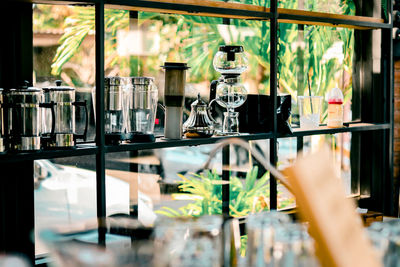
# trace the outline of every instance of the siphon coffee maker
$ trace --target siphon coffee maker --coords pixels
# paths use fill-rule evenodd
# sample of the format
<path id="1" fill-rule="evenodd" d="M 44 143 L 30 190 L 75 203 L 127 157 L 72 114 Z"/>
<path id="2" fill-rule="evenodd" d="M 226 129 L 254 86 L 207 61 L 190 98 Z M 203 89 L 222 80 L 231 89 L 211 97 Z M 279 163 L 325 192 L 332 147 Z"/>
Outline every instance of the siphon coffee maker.
<path id="1" fill-rule="evenodd" d="M 88 110 L 86 101 L 80 102 L 75 101 L 75 88 L 66 86 L 61 86 L 62 82 L 61 80 L 56 81 L 56 86 L 50 86 L 43 89 L 45 103 L 49 103 L 54 102 L 55 108 L 55 116 L 56 120 L 54 133 L 54 137 L 51 139 L 51 124 L 52 122 L 50 116 L 51 115 L 49 110 L 44 110 L 44 139 L 43 139 L 45 147 L 50 148 L 70 148 L 75 146 L 75 141 L 78 139 L 86 140 L 88 124 Z M 83 107 L 86 115 L 85 128 L 83 134 L 77 134 L 75 131 L 75 107 Z"/>
<path id="2" fill-rule="evenodd" d="M 7 129 L 6 133 L 8 142 L 11 150 L 20 151 L 32 151 L 41 149 L 41 138 L 43 131 L 43 115 L 42 108 L 47 108 L 51 109 L 51 116 L 52 126 L 50 131 L 50 135 L 53 136 L 56 122 L 55 120 L 54 103 L 43 103 L 43 93 L 42 89 L 32 87 L 28 87 L 28 82 L 25 82 L 25 85 L 18 89 L 9 89 L 5 95 L 5 104 L 7 115 Z"/>
<path id="3" fill-rule="evenodd" d="M 167 139 L 181 139 L 182 135 L 182 120 L 184 103 L 185 93 L 186 74 L 186 70 L 189 68 L 186 63 L 170 62 L 165 62 L 164 66 L 162 66 L 165 70 L 165 85 L 164 94 L 165 116 L 165 122 L 164 137 Z"/>
<path id="4" fill-rule="evenodd" d="M 105 144 L 118 144 L 122 141 L 124 141 L 127 139 L 126 130 L 126 122 L 125 124 L 127 110 L 126 99 L 127 96 L 126 89 L 127 78 L 119 77 L 106 77 L 104 84 L 105 90 L 104 94 L 105 100 L 105 112 L 104 116 L 105 122 Z"/>
<path id="5" fill-rule="evenodd" d="M 222 131 L 216 133 L 220 135 L 233 135 L 239 133 L 239 113 L 234 111 L 234 109 L 242 105 L 246 101 L 247 95 L 247 90 L 240 80 L 240 74 L 246 70 L 248 66 L 248 60 L 244 53 L 244 50 L 242 46 L 223 45 L 219 47 L 219 50 L 214 57 L 213 64 L 215 70 L 221 73 L 221 77 L 217 80 L 213 81 L 210 86 L 210 100 L 209 107 L 215 101 L 227 110 L 224 115 Z"/>
<path id="6" fill-rule="evenodd" d="M 154 129 L 158 100 L 158 90 L 154 82 L 154 78 L 150 77 L 129 77 L 127 80 L 128 105 L 127 116 L 127 129 L 128 141 L 133 142 L 155 142 Z"/>

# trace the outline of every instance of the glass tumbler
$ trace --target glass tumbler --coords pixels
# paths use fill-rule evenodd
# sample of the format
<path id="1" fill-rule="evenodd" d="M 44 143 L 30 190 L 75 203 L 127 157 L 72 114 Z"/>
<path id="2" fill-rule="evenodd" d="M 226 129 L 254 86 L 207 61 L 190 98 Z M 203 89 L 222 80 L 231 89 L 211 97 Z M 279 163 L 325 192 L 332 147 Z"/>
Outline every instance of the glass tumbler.
<path id="1" fill-rule="evenodd" d="M 221 232 L 222 222 L 222 218 L 218 216 L 204 216 L 197 219 L 187 218 L 170 219 L 170 218 L 163 219 L 156 223 L 155 232 L 155 251 L 157 251 L 155 257 L 154 266 L 159 267 L 169 266 L 182 267 L 218 267 L 222 265 L 222 236 Z"/>

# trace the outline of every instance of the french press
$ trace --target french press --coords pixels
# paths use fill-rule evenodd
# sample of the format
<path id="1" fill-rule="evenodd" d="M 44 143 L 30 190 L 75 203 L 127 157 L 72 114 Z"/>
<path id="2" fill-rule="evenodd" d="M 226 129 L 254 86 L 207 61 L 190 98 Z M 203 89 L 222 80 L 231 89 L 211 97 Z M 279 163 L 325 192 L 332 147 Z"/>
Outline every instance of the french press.
<path id="1" fill-rule="evenodd" d="M 127 96 L 126 87 L 127 79 L 122 77 L 106 77 L 105 80 L 105 144 L 118 144 L 122 141 L 124 141 L 127 139 L 126 130 L 126 121 L 127 107 L 126 102 Z"/>
<path id="2" fill-rule="evenodd" d="M 51 109 L 51 116 L 52 126 L 50 131 L 50 135 L 54 136 L 55 120 L 54 103 L 43 103 L 43 93 L 42 89 L 32 87 L 28 87 L 29 82 L 26 81 L 24 86 L 18 89 L 11 89 L 6 91 L 5 98 L 5 106 L 7 110 L 7 139 L 11 150 L 22 151 L 26 151 L 41 150 L 41 140 L 43 125 L 43 115 L 42 108 L 47 108 Z"/>
<path id="3" fill-rule="evenodd" d="M 54 134 L 55 137 L 51 138 L 51 123 L 49 110 L 44 110 L 44 139 L 46 148 L 69 148 L 74 147 L 77 139 L 81 139 L 86 140 L 88 124 L 88 110 L 86 101 L 79 102 L 75 101 L 75 88 L 66 86 L 61 86 L 62 82 L 61 80 L 56 81 L 56 86 L 51 86 L 43 88 L 44 96 L 44 102 L 49 103 L 54 102 L 55 106 L 55 116 L 56 120 Z M 75 107 L 83 107 L 86 115 L 85 128 L 83 134 L 77 134 L 75 131 Z"/>
<path id="4" fill-rule="evenodd" d="M 236 46 L 224 45 L 219 47 L 219 50 L 214 57 L 213 64 L 215 70 L 221 73 L 221 77 L 217 80 L 211 82 L 210 89 L 210 105 L 215 101 L 227 110 L 224 114 L 224 118 L 222 131 L 217 134 L 224 135 L 230 135 L 239 133 L 239 119 L 238 121 L 239 114 L 233 110 L 241 105 L 246 101 L 247 95 L 247 90 L 240 80 L 240 74 L 246 70 L 248 66 L 248 61 L 242 46 Z"/>
<path id="5" fill-rule="evenodd" d="M 154 129 L 158 100 L 158 90 L 154 82 L 154 78 L 150 77 L 129 77 L 127 80 L 128 105 L 127 124 L 127 140 L 133 142 L 155 142 Z"/>

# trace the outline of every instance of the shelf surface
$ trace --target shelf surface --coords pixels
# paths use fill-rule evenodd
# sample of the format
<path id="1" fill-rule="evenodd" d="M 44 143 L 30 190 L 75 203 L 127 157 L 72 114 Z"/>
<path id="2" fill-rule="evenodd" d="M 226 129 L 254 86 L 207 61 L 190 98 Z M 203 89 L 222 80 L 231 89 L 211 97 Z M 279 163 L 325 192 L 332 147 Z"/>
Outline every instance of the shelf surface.
<path id="1" fill-rule="evenodd" d="M 120 9 L 135 11 L 141 11 L 161 13 L 203 16 L 240 19 L 248 19 L 267 20 L 274 16 L 270 11 L 270 9 L 262 6 L 211 0 L 204 0 L 200 1 L 196 0 L 104 0 L 105 8 Z M 278 22 L 285 23 L 328 26 L 333 27 L 342 27 L 358 29 L 367 29 L 392 28 L 392 24 L 384 23 L 384 19 L 370 17 L 345 15 L 310 11 L 279 8 L 277 13 Z M 16 2 L 14 1 L 48 4 L 92 4 L 99 3 L 99 0 L 6 0 L 10 2 Z"/>
<path id="2" fill-rule="evenodd" d="M 187 139 L 184 138 L 180 140 L 166 140 L 162 138 L 157 138 L 156 142 L 152 143 L 139 143 L 123 144 L 116 146 L 105 146 L 105 152 L 117 152 L 141 150 L 165 148 L 183 146 L 192 146 L 212 144 L 216 143 L 221 140 L 229 138 L 240 138 L 248 141 L 253 140 L 257 140 L 270 139 L 274 137 L 274 135 L 271 131 L 270 133 L 244 134 L 229 136 L 217 136 L 209 138 Z M 297 137 L 313 135 L 331 134 L 347 132 L 352 132 L 369 131 L 390 129 L 390 124 L 355 123 L 351 123 L 348 127 L 336 128 L 329 128 L 326 126 L 321 126 L 317 129 L 313 130 L 306 130 L 294 127 L 292 135 L 283 135 L 279 134 L 277 138 Z"/>
<path id="3" fill-rule="evenodd" d="M 258 133 L 256 134 L 244 134 L 229 136 L 218 136 L 209 138 L 205 138 L 189 139 L 184 138 L 180 140 L 166 140 L 162 138 L 157 138 L 156 142 L 152 143 L 140 143 L 122 144 L 118 146 L 106 146 L 105 149 L 106 152 L 115 152 L 130 151 L 152 149 L 167 148 L 171 147 L 186 146 L 195 146 L 200 145 L 213 144 L 221 140 L 229 138 L 235 138 L 233 137 L 240 138 L 246 140 L 256 140 L 269 139 L 273 137 L 273 133 Z"/>
<path id="4" fill-rule="evenodd" d="M 244 134 L 229 136 L 217 136 L 209 138 L 188 139 L 184 138 L 180 140 L 166 140 L 162 138 L 157 138 L 156 142 L 150 143 L 130 143 L 118 145 L 109 145 L 105 146 L 105 152 L 115 152 L 132 151 L 165 148 L 213 144 L 224 139 L 233 138 L 240 138 L 247 141 L 256 140 L 262 140 L 274 138 L 274 133 L 270 132 L 268 133 Z M 35 152 L 23 152 L 17 153 L 7 152 L 3 154 L 0 154 L 0 162 L 14 162 L 28 160 L 50 159 L 54 158 L 80 156 L 89 155 L 93 155 L 98 152 L 98 148 L 94 144 L 82 144 L 73 149 L 51 150 L 43 150 Z M 303 136 L 329 134 L 348 132 L 352 132 L 369 131 L 390 129 L 390 124 L 356 123 L 352 123 L 348 127 L 338 128 L 329 128 L 325 126 L 321 126 L 317 129 L 313 130 L 305 130 L 298 128 L 293 128 L 293 135 L 278 135 L 277 138 L 299 137 Z"/>
<path id="5" fill-rule="evenodd" d="M 9 162 L 15 162 L 27 160 L 31 160 L 48 159 L 64 157 L 82 156 L 87 155 L 93 155 L 98 152 L 98 148 L 94 145 L 78 145 L 77 147 L 72 149 L 52 150 L 44 150 L 32 152 L 7 152 L 0 155 L 0 163 Z"/>
<path id="6" fill-rule="evenodd" d="M 299 128 L 294 128 L 293 131 L 293 135 L 279 136 L 282 137 L 297 137 L 313 135 L 331 134 L 349 132 L 371 131 L 378 130 L 383 130 L 390 129 L 390 123 L 375 124 L 373 123 L 352 123 L 347 126 L 340 128 L 330 128 L 326 126 L 321 126 L 317 129 L 313 130 L 306 130 Z"/>

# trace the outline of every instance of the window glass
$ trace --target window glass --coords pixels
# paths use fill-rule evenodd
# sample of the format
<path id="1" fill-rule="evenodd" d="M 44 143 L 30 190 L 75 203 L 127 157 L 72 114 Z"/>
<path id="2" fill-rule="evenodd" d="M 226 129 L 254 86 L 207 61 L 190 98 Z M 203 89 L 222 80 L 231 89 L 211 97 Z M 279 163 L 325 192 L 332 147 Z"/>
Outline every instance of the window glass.
<path id="1" fill-rule="evenodd" d="M 86 222 L 90 220 L 96 220 L 96 183 L 95 160 L 95 156 L 82 156 L 78 157 L 72 157 L 49 160 L 38 160 L 34 161 L 34 181 L 35 187 L 34 196 L 35 200 L 34 204 L 35 208 L 35 249 L 36 255 L 47 253 L 47 249 L 40 239 L 40 232 L 44 229 L 69 225 L 73 225 L 77 223 Z M 108 195 L 107 201 L 114 201 L 115 198 L 119 198 L 119 194 Z M 109 187 L 112 188 L 119 186 L 121 191 L 121 186 L 112 181 Z"/>

